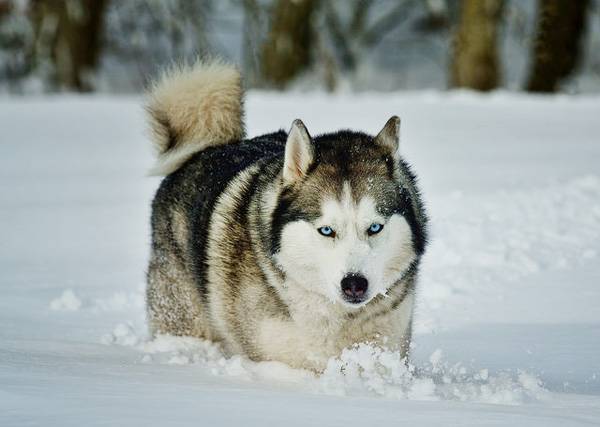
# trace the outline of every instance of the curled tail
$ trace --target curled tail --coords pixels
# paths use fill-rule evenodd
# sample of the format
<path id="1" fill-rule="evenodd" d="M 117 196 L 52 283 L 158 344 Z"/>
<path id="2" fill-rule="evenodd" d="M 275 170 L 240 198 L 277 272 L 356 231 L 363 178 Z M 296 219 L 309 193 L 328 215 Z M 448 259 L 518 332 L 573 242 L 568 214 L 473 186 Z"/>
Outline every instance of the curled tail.
<path id="1" fill-rule="evenodd" d="M 167 175 L 175 171 L 192 155 L 209 147 L 223 144 L 243 138 L 244 134 L 241 76 L 237 69 L 220 61 L 198 62 L 192 66 L 183 66 L 169 70 L 153 85 L 146 108 L 150 117 L 151 135 L 158 159 L 156 164 L 149 172 L 153 175 Z"/>

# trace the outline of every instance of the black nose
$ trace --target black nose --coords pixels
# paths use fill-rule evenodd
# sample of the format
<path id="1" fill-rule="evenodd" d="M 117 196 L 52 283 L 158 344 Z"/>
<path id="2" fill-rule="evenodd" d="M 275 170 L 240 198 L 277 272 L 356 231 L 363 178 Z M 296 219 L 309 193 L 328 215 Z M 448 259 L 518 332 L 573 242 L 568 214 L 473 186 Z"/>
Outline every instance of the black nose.
<path id="1" fill-rule="evenodd" d="M 366 278 L 360 275 L 356 274 L 350 274 L 341 279 L 341 287 L 344 294 L 353 302 L 360 302 L 366 293 L 368 286 L 368 282 Z"/>

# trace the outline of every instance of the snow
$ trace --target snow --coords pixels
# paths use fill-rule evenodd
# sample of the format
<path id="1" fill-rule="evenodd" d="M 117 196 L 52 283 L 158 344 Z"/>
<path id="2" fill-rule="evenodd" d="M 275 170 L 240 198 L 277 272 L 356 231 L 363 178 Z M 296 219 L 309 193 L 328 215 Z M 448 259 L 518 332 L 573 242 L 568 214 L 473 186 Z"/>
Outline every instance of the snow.
<path id="1" fill-rule="evenodd" d="M 64 310 L 65 311 L 76 311 L 81 308 L 82 302 L 75 294 L 71 289 L 68 289 L 63 292 L 61 296 L 55 299 L 50 302 L 50 309 L 58 311 Z"/>
<path id="2" fill-rule="evenodd" d="M 345 126 L 375 133 L 393 113 L 402 116 L 402 150 L 419 175 L 432 222 L 432 240 L 422 266 L 412 356 L 408 367 L 396 354 L 363 343 L 331 361 L 321 377 L 274 362 L 256 363 L 239 356 L 225 358 L 217 345 L 196 339 L 160 336 L 150 341 L 146 333 L 143 292 L 149 237 L 149 202 L 160 180 L 144 176 L 152 161 L 151 148 L 146 138 L 141 99 L 117 97 L 0 98 L 0 290 L 0 425 L 261 425 L 283 422 L 287 425 L 356 425 L 367 424 L 564 426 L 600 424 L 600 143 L 600 97 L 531 97 L 499 92 L 488 96 L 459 92 L 440 94 L 429 92 L 347 95 L 252 93 L 246 102 L 249 135 L 288 127 L 294 118 L 301 117 L 313 134 Z"/>

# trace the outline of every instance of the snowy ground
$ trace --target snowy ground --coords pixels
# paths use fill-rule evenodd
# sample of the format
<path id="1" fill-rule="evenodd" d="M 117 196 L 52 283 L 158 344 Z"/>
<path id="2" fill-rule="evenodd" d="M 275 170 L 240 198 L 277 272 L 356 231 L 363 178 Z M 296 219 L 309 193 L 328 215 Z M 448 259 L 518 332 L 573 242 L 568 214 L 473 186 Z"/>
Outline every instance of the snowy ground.
<path id="1" fill-rule="evenodd" d="M 256 364 L 241 358 L 224 359 L 216 346 L 198 340 L 163 337 L 148 343 L 145 330 L 143 292 L 149 230 L 149 202 L 159 180 L 143 176 L 152 161 L 138 98 L 95 98 L 0 99 L 0 425 L 275 425 L 474 425 L 553 426 L 600 425 L 600 98 L 528 98 L 505 94 L 482 97 L 471 94 L 416 94 L 343 96 L 254 94 L 247 100 L 249 135 L 289 126 L 293 118 L 302 117 L 312 133 L 345 126 L 376 132 L 394 112 L 403 118 L 402 150 L 419 174 L 432 221 L 433 240 L 423 264 L 411 372 L 394 355 L 364 346 L 348 351 L 319 377 L 274 363 Z"/>

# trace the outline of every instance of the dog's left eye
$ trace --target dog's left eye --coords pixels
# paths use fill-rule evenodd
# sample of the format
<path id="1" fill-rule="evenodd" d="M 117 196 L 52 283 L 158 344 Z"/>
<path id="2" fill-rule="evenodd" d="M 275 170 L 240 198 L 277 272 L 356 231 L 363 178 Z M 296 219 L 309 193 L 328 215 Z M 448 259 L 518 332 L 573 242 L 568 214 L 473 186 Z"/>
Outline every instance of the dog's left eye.
<path id="1" fill-rule="evenodd" d="M 368 228 L 367 232 L 369 236 L 379 233 L 383 229 L 383 225 L 378 223 L 374 223 Z"/>
<path id="2" fill-rule="evenodd" d="M 324 226 L 317 229 L 320 234 L 327 237 L 335 237 L 335 232 L 332 228 L 328 226 Z"/>

